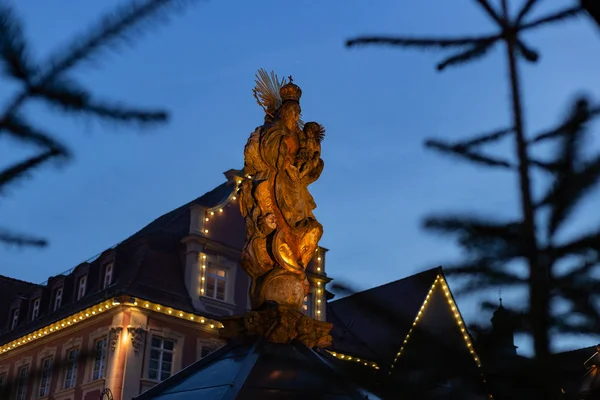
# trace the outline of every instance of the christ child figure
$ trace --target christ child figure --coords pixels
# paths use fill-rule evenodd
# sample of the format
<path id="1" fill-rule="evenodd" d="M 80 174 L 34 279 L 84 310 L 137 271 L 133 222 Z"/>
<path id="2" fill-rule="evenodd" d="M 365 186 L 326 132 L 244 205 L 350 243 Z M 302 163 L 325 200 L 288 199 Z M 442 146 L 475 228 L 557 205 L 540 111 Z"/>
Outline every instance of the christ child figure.
<path id="1" fill-rule="evenodd" d="M 304 175 L 318 164 L 320 158 L 321 148 L 321 142 L 324 138 L 325 130 L 323 126 L 316 122 L 307 122 L 304 126 L 299 139 L 300 148 L 298 152 L 294 163 L 300 175 Z"/>

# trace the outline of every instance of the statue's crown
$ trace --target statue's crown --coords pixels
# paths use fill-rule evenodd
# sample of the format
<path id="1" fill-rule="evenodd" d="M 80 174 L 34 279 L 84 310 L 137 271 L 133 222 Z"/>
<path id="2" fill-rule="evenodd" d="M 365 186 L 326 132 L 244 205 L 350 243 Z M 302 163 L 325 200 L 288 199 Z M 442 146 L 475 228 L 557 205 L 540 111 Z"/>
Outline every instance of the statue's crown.
<path id="1" fill-rule="evenodd" d="M 279 91 L 282 102 L 286 101 L 291 100 L 299 102 L 302 94 L 302 91 L 300 87 L 293 83 L 292 77 L 290 75 L 289 79 L 289 83 L 281 87 Z"/>

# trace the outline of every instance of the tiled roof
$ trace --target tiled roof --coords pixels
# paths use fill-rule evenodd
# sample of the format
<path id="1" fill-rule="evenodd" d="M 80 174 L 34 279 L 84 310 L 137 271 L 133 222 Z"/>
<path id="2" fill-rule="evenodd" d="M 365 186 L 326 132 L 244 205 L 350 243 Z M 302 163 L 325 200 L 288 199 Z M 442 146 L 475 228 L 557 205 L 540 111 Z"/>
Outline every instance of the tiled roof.
<path id="1" fill-rule="evenodd" d="M 189 312 L 194 311 L 184 281 L 184 246 L 180 241 L 189 234 L 190 214 L 190 207 L 196 204 L 208 208 L 217 206 L 227 199 L 235 188 L 235 183 L 229 180 L 204 195 L 161 216 L 113 248 L 108 250 L 101 256 L 89 263 L 88 282 L 88 294 L 78 302 L 70 301 L 69 296 L 63 294 L 63 306 L 55 312 L 45 312 L 40 309 L 40 317 L 34 321 L 24 321 L 14 330 L 6 332 L 10 301 L 19 296 L 24 296 L 27 301 L 35 289 L 42 288 L 49 301 L 49 287 L 37 285 L 6 277 L 0 276 L 0 345 L 85 308 L 97 302 L 123 293 L 143 298 Z M 245 232 L 242 218 L 236 203 L 226 206 L 227 210 L 213 224 L 209 240 L 241 249 Z M 108 290 L 101 290 L 101 271 L 109 256 L 113 264 L 114 283 Z M 26 304 L 21 313 L 27 314 L 29 308 Z M 77 272 L 75 268 L 67 278 Z M 54 281 L 50 278 L 49 285 Z M 205 315 L 210 318 L 215 316 Z"/>
<path id="2" fill-rule="evenodd" d="M 332 331 L 333 341 L 332 350 L 375 361 L 391 364 L 437 275 L 441 272 L 441 268 L 434 268 L 387 284 L 354 294 L 328 303 L 327 315 L 329 321 L 335 325 Z M 386 315 L 378 314 L 378 310 Z"/>

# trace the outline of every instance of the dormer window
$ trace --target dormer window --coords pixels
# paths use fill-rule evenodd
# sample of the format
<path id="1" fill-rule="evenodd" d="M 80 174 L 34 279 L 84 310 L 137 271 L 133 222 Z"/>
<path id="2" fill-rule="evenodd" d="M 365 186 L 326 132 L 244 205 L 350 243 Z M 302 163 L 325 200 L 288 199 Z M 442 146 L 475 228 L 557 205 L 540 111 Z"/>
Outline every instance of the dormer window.
<path id="1" fill-rule="evenodd" d="M 212 266 L 208 266 L 206 274 L 206 296 L 214 298 L 225 302 L 226 297 L 227 271 L 224 269 Z"/>
<path id="2" fill-rule="evenodd" d="M 39 315 L 40 302 L 41 302 L 40 298 L 36 298 L 33 302 L 32 308 L 31 319 L 32 321 L 36 319 Z"/>
<path id="3" fill-rule="evenodd" d="M 10 328 L 11 330 L 15 329 L 18 325 L 19 319 L 19 308 L 16 308 L 11 311 Z"/>
<path id="4" fill-rule="evenodd" d="M 54 290 L 53 299 L 53 306 L 52 310 L 55 311 L 59 309 L 61 305 L 62 301 L 63 288 L 59 287 Z"/>
<path id="5" fill-rule="evenodd" d="M 103 289 L 105 289 L 111 285 L 112 281 L 113 263 L 108 263 L 107 265 L 106 263 L 104 270 Z"/>
<path id="6" fill-rule="evenodd" d="M 79 300 L 84 297 L 86 290 L 87 277 L 88 276 L 84 275 L 80 277 L 79 277 L 77 285 L 77 300 Z"/>

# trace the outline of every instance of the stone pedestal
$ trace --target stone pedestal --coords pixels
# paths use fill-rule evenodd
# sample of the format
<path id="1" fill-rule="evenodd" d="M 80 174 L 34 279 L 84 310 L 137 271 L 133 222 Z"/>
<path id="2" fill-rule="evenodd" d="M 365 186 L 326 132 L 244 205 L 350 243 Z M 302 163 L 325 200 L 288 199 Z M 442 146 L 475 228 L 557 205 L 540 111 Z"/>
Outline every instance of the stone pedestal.
<path id="1" fill-rule="evenodd" d="M 305 315 L 295 308 L 282 306 L 276 303 L 268 303 L 259 310 L 251 311 L 244 315 L 229 317 L 221 320 L 224 327 L 220 329 L 220 336 L 226 339 L 235 339 L 239 340 L 254 339 L 259 336 L 264 336 L 269 343 L 288 344 L 296 339 L 310 348 L 330 346 L 332 339 L 330 332 L 333 326 L 331 323 L 316 320 Z"/>

